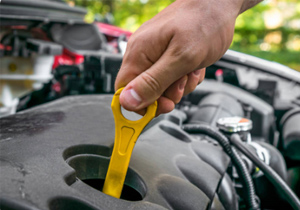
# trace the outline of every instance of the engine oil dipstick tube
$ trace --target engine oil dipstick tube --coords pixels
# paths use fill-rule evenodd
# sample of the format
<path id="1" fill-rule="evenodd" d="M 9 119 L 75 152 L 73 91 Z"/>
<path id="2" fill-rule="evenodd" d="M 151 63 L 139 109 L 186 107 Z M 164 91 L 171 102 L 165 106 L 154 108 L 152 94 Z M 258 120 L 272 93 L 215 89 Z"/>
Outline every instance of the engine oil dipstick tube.
<path id="1" fill-rule="evenodd" d="M 119 100 L 120 93 L 122 92 L 123 88 L 120 88 L 115 94 L 112 101 L 111 106 L 113 112 L 115 124 L 115 139 L 114 146 L 108 169 L 103 189 L 104 193 L 117 198 L 120 198 L 124 183 L 130 160 L 133 149 L 136 142 L 139 136 L 143 130 L 146 125 L 155 117 L 157 108 L 157 103 L 156 101 L 147 108 L 147 112 L 141 119 L 134 121 L 129 120 L 124 117 L 121 111 L 121 106 Z"/>

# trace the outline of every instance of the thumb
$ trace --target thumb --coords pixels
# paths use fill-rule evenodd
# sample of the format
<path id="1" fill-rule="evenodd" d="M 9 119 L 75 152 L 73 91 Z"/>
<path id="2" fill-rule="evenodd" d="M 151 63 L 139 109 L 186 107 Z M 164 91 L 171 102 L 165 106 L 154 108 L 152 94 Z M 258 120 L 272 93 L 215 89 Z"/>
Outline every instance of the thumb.
<path id="1" fill-rule="evenodd" d="M 127 84 L 120 96 L 120 102 L 123 107 L 128 110 L 133 111 L 139 111 L 145 108 L 161 97 L 165 90 L 169 87 L 181 77 L 186 74 L 186 69 L 182 67 L 184 65 L 182 61 L 180 63 L 179 59 L 173 56 L 169 56 L 167 52 L 161 56 L 159 60 L 155 63 L 148 69 L 140 74 Z M 159 102 L 163 102 L 166 103 L 162 106 L 171 106 L 170 103 L 174 104 L 174 102 L 165 98 L 162 101 L 160 98 Z M 160 107 L 162 104 L 159 104 Z"/>

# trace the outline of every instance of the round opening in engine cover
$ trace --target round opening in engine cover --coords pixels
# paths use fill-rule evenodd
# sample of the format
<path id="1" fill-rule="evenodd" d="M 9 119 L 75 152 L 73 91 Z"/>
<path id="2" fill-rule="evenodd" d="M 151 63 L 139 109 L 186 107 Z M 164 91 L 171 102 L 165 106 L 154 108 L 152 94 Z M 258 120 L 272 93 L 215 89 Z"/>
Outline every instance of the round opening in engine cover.
<path id="1" fill-rule="evenodd" d="M 221 130 L 230 133 L 240 132 L 245 131 L 250 131 L 252 128 L 252 122 L 250 119 L 239 117 L 226 117 L 224 118 L 220 118 L 217 122 L 217 127 Z"/>
<path id="2" fill-rule="evenodd" d="M 94 145 L 82 144 L 80 145 L 72 146 L 66 149 L 63 154 L 63 157 L 70 167 L 71 166 L 75 171 L 76 179 L 72 173 L 65 177 L 65 180 L 68 185 L 76 189 L 85 189 L 84 193 L 92 193 L 92 188 L 102 193 L 102 190 L 108 167 L 109 163 L 109 158 L 111 155 L 111 148 L 104 146 L 98 145 Z M 131 201 L 142 201 L 146 194 L 146 186 L 144 182 L 140 176 L 133 170 L 129 166 L 127 173 L 121 196 L 120 198 L 124 200 Z M 59 203 L 63 202 L 62 206 L 62 210 L 69 201 L 61 200 L 60 199 Z M 88 187 L 84 186 L 84 184 L 90 186 Z M 55 204 L 56 207 L 52 209 L 57 209 Z"/>

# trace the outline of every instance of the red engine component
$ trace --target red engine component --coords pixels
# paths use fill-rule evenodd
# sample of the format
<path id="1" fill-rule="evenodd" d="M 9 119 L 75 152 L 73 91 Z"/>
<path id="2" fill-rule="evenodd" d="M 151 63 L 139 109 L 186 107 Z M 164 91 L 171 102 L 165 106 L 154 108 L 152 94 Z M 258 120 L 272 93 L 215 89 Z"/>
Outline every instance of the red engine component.
<path id="1" fill-rule="evenodd" d="M 116 39 L 122 35 L 125 35 L 127 39 L 132 35 L 132 32 L 124 30 L 118 27 L 111 25 L 98 22 L 94 23 L 97 25 L 101 33 L 103 33 L 106 37 L 108 41 L 109 42 L 114 41 L 112 40 Z"/>
<path id="2" fill-rule="evenodd" d="M 54 61 L 52 67 L 52 69 L 54 69 L 60 65 L 76 65 L 80 64 L 84 62 L 84 56 L 70 51 L 65 48 L 64 47 L 63 52 L 61 55 L 55 56 Z"/>

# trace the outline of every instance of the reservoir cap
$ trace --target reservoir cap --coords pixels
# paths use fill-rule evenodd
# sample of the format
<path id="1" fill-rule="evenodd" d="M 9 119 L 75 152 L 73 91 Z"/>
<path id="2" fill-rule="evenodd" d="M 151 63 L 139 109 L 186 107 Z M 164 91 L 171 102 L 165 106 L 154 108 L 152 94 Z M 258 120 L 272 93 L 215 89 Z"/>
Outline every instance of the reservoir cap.
<path id="1" fill-rule="evenodd" d="M 224 118 L 220 118 L 217 122 L 217 127 L 221 130 L 225 131 L 226 132 L 232 133 L 244 131 L 250 131 L 252 128 L 252 122 L 250 119 L 239 117 L 226 117 Z"/>

